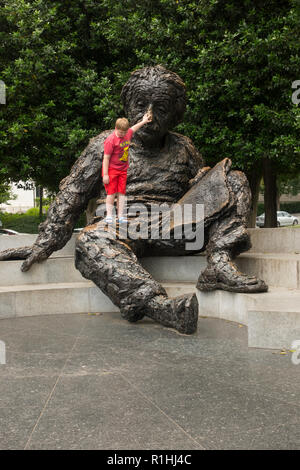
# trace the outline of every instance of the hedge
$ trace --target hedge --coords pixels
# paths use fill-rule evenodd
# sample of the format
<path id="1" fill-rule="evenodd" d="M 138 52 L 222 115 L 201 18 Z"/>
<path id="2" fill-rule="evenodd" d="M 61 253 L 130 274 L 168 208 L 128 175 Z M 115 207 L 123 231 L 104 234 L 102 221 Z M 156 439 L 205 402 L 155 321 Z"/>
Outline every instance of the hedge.
<path id="1" fill-rule="evenodd" d="M 297 202 L 283 203 L 280 204 L 280 210 L 288 212 L 291 214 L 300 213 L 300 203 L 298 200 Z M 258 203 L 257 211 L 257 215 L 260 215 L 265 212 L 264 209 L 264 204 L 262 203 Z"/>
<path id="2" fill-rule="evenodd" d="M 18 214 L 0 213 L 0 218 L 2 222 L 4 228 L 11 229 L 21 233 L 29 233 L 33 234 L 38 233 L 38 227 L 40 223 L 46 219 L 46 215 L 44 213 L 41 220 L 38 215 Z M 75 226 L 77 228 L 84 227 L 86 224 L 86 217 L 84 212 L 80 217 Z"/>

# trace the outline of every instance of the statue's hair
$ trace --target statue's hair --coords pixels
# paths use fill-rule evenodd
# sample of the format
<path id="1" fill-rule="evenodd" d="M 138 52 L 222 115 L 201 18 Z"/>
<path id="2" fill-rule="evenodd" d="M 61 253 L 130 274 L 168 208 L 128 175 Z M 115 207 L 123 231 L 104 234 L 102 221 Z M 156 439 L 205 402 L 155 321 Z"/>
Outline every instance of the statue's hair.
<path id="1" fill-rule="evenodd" d="M 156 86 L 160 81 L 172 85 L 175 94 L 174 111 L 174 126 L 182 119 L 186 106 L 186 98 L 185 85 L 181 78 L 175 73 L 168 70 L 164 67 L 160 65 L 146 67 L 133 71 L 129 79 L 122 89 L 121 96 L 124 108 L 127 111 L 129 104 L 136 94 L 136 93 L 139 88 L 139 82 L 148 81 L 150 86 L 152 81 Z"/>

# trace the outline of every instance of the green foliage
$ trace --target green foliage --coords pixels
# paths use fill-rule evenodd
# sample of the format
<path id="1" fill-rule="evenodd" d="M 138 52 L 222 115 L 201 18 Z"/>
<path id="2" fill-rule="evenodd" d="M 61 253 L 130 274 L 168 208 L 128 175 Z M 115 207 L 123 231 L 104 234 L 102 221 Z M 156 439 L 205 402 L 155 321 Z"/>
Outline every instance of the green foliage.
<path id="1" fill-rule="evenodd" d="M 103 39 L 96 43 L 91 36 L 91 23 L 94 16 L 104 22 L 105 12 L 99 3 L 88 1 L 82 2 L 35 0 L 28 2 L 21 0 L 8 0 L 0 5 L 0 78 L 5 82 L 7 89 L 7 105 L 1 106 L 0 127 L 0 158 L 10 177 L 15 180 L 26 180 L 30 178 L 38 184 L 50 189 L 57 190 L 59 181 L 65 176 L 89 138 L 102 131 L 109 111 L 108 106 L 106 79 L 101 77 L 101 70 L 109 57 Z"/>
<path id="2" fill-rule="evenodd" d="M 46 219 L 46 214 L 42 214 L 42 219 L 39 218 L 38 210 L 32 213 L 32 208 L 25 214 L 20 214 L 0 213 L 0 218 L 2 222 L 4 228 L 11 229 L 17 231 L 21 233 L 27 233 L 38 234 L 38 225 Z M 86 218 L 84 212 L 80 217 L 76 224 L 74 228 L 78 228 L 86 226 Z"/>
<path id="3" fill-rule="evenodd" d="M 34 207 L 27 210 L 25 214 L 29 216 L 39 216 L 39 209 L 38 207 Z M 43 206 L 42 211 L 43 214 L 47 214 L 49 207 L 50 206 Z"/>
<path id="4" fill-rule="evenodd" d="M 280 194 L 290 194 L 295 196 L 300 193 L 300 174 L 296 175 L 286 174 L 288 175 L 279 175 L 278 179 L 277 180 L 278 186 L 278 190 Z"/>
<path id="5" fill-rule="evenodd" d="M 44 187 L 56 190 L 59 182 L 68 172 L 90 137 L 112 126 L 116 117 L 123 114 L 119 96 L 123 85 L 133 69 L 160 63 L 178 73 L 187 85 L 188 105 L 184 122 L 178 126 L 177 130 L 191 137 L 210 166 L 225 157 L 231 157 L 234 167 L 250 172 L 261 165 L 261 159 L 268 155 L 280 172 L 294 172 L 299 166 L 300 148 L 299 144 L 300 108 L 291 102 L 291 85 L 300 69 L 299 40 L 299 12 L 296 1 L 288 0 L 242 0 L 238 2 L 227 0 L 79 0 L 75 1 L 65 0 L 7 0 L 0 9 L 0 78 L 7 84 L 7 105 L 1 107 L 0 128 L 0 160 L 12 179 L 32 179 Z"/>
<path id="6" fill-rule="evenodd" d="M 244 0 L 239 2 L 220 0 L 204 0 L 196 2 L 178 0 L 142 1 L 115 1 L 107 0 L 103 2 L 108 9 L 110 15 L 105 26 L 101 30 L 111 47 L 113 61 L 108 74 L 120 89 L 120 84 L 134 67 L 160 63 L 179 73 L 186 82 L 189 102 L 184 123 L 178 126 L 178 130 L 190 136 L 202 152 L 208 164 L 212 165 L 224 157 L 231 157 L 234 166 L 250 172 L 267 154 L 281 170 L 296 168 L 299 163 L 300 149 L 298 136 L 300 120 L 300 111 L 291 101 L 291 85 L 300 66 L 299 47 L 299 17 L 294 7 L 294 2 L 277 0 L 265 2 Z M 120 65 L 122 61 L 126 63 L 120 74 Z"/>
<path id="7" fill-rule="evenodd" d="M 52 197 L 46 197 L 44 198 L 43 196 L 42 201 L 42 205 L 44 206 L 48 206 L 52 203 L 55 198 L 55 197 L 50 196 Z M 39 206 L 40 200 L 40 198 L 35 198 L 35 205 L 38 206 Z"/>
<path id="8" fill-rule="evenodd" d="M 289 212 L 291 214 L 295 214 L 300 213 L 300 202 L 299 202 L 295 201 L 297 202 L 281 203 L 280 204 L 280 210 Z M 257 215 L 260 215 L 265 212 L 264 205 L 264 203 L 258 203 L 257 211 Z"/>
<path id="9" fill-rule="evenodd" d="M 38 216 L 32 215 L 31 216 L 24 214 L 18 214 L 0 213 L 0 217 L 3 224 L 3 228 L 11 229 L 21 233 L 38 233 L 38 227 L 41 222 L 45 220 L 46 216 L 44 214 L 41 221 Z"/>
<path id="10" fill-rule="evenodd" d="M 0 204 L 3 204 L 10 200 L 12 200 L 16 199 L 16 196 L 12 193 L 11 188 L 9 183 L 4 183 L 6 182 L 1 183 L 0 181 Z"/>
<path id="11" fill-rule="evenodd" d="M 300 213 L 300 202 L 291 202 L 289 203 L 281 203 L 280 206 L 280 210 L 286 211 L 292 214 L 299 213 Z"/>

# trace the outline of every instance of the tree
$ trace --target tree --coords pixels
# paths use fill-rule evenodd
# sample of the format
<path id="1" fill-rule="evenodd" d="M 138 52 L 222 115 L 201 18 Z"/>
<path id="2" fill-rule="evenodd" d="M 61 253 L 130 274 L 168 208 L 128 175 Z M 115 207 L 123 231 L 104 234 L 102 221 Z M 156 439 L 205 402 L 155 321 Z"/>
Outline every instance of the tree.
<path id="1" fill-rule="evenodd" d="M 255 200 L 263 172 L 274 175 L 265 181 L 266 193 L 273 201 L 275 192 L 269 184 L 274 185 L 278 174 L 298 169 L 300 150 L 299 141 L 300 109 L 291 101 L 292 85 L 300 65 L 299 46 L 299 11 L 295 0 L 242 0 L 238 3 L 227 0 L 112 0 L 41 1 L 7 0 L 1 10 L 0 57 L 2 68 L 0 75 L 8 86 L 8 104 L 5 108 L 6 115 L 0 122 L 0 156 L 11 176 L 29 176 L 42 186 L 54 188 L 60 179 L 67 174 L 71 165 L 90 137 L 111 126 L 116 118 L 122 112 L 119 95 L 122 87 L 133 69 L 159 63 L 176 72 L 183 78 L 187 86 L 188 104 L 184 122 L 176 129 L 191 137 L 210 166 L 226 156 L 232 159 L 233 167 L 245 171 L 249 179 Z M 252 217 L 256 215 L 256 208 L 254 203 Z"/>
<path id="2" fill-rule="evenodd" d="M 10 184 L 2 182 L 2 184 L 0 181 L 0 205 L 3 204 L 5 204 L 7 201 L 16 199 L 16 195 L 13 194 L 11 188 Z"/>
<path id="3" fill-rule="evenodd" d="M 128 65 L 128 74 L 133 65 L 139 66 L 160 63 L 179 73 L 187 84 L 189 103 L 184 123 L 177 128 L 191 137 L 202 152 L 208 164 L 212 165 L 225 156 L 231 158 L 234 167 L 246 171 L 256 200 L 261 177 L 270 173 L 270 178 L 265 177 L 266 199 L 276 199 L 276 175 L 290 169 L 295 170 L 299 164 L 300 147 L 299 138 L 300 111 L 291 101 L 291 86 L 300 65 L 299 48 L 299 14 L 296 1 L 256 1 L 244 0 L 239 2 L 207 0 L 198 2 L 165 0 L 155 1 L 126 1 L 127 16 L 121 15 L 125 5 L 123 0 L 116 2 L 105 0 L 105 4 L 108 9 L 110 16 L 102 33 L 113 47 L 114 63 L 118 67 L 122 56 Z M 271 224 L 274 225 L 274 205 L 267 203 L 267 214 L 271 211 Z M 256 207 L 253 207 L 252 221 L 256 214 Z M 117 70 L 113 68 L 109 73 L 116 74 Z"/>
<path id="4" fill-rule="evenodd" d="M 37 184 L 53 190 L 57 189 L 59 181 L 68 173 L 71 166 L 89 138 L 100 132 L 109 120 L 111 110 L 108 106 L 107 95 L 109 88 L 105 79 L 101 77 L 101 70 L 109 61 L 109 52 L 105 43 L 98 35 L 96 44 L 91 33 L 91 15 L 95 16 L 101 21 L 105 15 L 105 11 L 97 1 L 58 1 L 33 0 L 29 2 L 22 0 L 9 0 L 1 2 L 0 15 L 0 77 L 5 82 L 7 90 L 7 105 L 1 107 L 0 128 L 0 160 L 10 178 L 16 181 L 31 179 Z"/>

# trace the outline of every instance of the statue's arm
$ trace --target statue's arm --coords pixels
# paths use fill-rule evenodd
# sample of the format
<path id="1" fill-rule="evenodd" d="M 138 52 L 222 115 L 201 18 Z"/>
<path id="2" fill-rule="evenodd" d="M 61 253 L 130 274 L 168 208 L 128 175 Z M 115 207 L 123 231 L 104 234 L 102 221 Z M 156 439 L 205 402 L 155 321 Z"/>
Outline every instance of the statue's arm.
<path id="1" fill-rule="evenodd" d="M 25 259 L 20 270 L 27 271 L 33 263 L 41 261 L 49 257 L 53 252 L 61 249 L 68 241 L 72 235 L 74 226 L 80 215 L 86 208 L 90 199 L 95 196 L 97 189 L 102 182 L 101 175 L 101 168 L 103 156 L 103 144 L 105 139 L 108 135 L 110 131 L 107 131 L 92 139 L 88 145 L 74 164 L 68 176 L 62 180 L 59 186 L 59 191 L 54 201 L 49 208 L 46 220 L 40 224 L 38 236 L 33 246 L 6 250 L 0 253 L 0 260 L 15 259 Z"/>
<path id="2" fill-rule="evenodd" d="M 204 160 L 202 156 L 193 144 L 191 140 L 187 139 L 188 144 L 187 149 L 189 157 L 189 169 L 190 173 L 189 188 L 190 188 L 200 180 L 211 168 L 205 165 Z"/>

